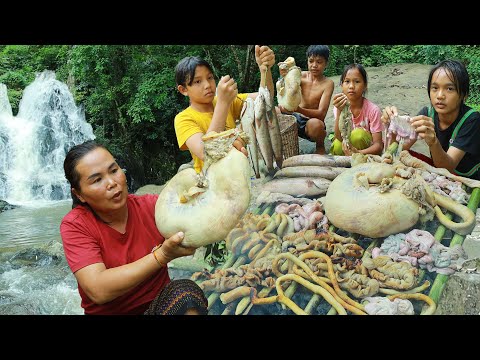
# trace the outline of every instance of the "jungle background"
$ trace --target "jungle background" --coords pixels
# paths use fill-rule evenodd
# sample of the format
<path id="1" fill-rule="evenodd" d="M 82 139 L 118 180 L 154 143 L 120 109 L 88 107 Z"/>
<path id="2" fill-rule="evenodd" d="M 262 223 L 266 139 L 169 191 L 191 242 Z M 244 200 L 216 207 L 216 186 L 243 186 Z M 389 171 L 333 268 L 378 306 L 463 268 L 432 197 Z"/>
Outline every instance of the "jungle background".
<path id="1" fill-rule="evenodd" d="M 228 74 L 236 79 L 240 92 L 257 92 L 260 76 L 254 55 L 254 45 L 0 45 L 0 83 L 6 84 L 13 114 L 17 114 L 24 88 L 33 81 L 37 72 L 52 70 L 56 72 L 57 79 L 66 83 L 74 96 L 76 103 L 84 108 L 86 119 L 92 126 L 97 140 L 107 146 L 127 172 L 130 192 L 146 184 L 163 184 L 173 176 L 180 165 L 191 160 L 190 152 L 178 150 L 173 123 L 175 115 L 188 106 L 188 99 L 177 92 L 174 76 L 174 69 L 178 61 L 186 56 L 197 55 L 204 58 L 212 65 L 217 81 L 222 76 Z M 480 45 L 330 45 L 330 59 L 325 75 L 330 77 L 340 75 L 345 65 L 355 62 L 367 67 L 373 67 L 403 63 L 433 64 L 447 58 L 460 59 L 466 64 L 470 77 L 470 93 L 467 104 L 480 110 Z M 282 61 L 292 55 L 302 70 L 307 70 L 306 50 L 309 45 L 270 45 L 276 55 L 276 62 Z M 272 71 L 274 82 L 279 78 L 278 66 L 273 66 Z"/>

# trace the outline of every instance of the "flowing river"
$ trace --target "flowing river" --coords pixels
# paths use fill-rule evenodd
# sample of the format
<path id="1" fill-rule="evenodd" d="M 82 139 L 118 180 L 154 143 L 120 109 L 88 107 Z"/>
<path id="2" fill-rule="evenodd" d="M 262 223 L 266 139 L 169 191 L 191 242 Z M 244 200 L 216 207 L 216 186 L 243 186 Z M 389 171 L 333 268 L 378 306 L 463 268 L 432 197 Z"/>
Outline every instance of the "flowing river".
<path id="1" fill-rule="evenodd" d="M 80 305 L 81 300 L 78 293 L 76 280 L 69 268 L 64 256 L 59 231 L 59 227 L 62 217 L 71 209 L 71 201 L 56 201 L 54 202 L 36 202 L 33 206 L 23 205 L 11 210 L 0 213 L 0 314 L 14 314 L 18 315 L 41 314 L 47 314 L 51 315 L 62 314 L 68 315 L 83 314 L 83 310 Z"/>
<path id="2" fill-rule="evenodd" d="M 71 147 L 95 137 L 91 125 L 86 122 L 82 107 L 77 107 L 73 97 L 66 84 L 55 79 L 55 72 L 45 71 L 36 76 L 35 80 L 24 89 L 17 116 L 13 115 L 6 86 L 0 83 L 0 198 L 16 208 L 0 212 L 0 314 L 83 314 L 78 293 L 76 280 L 69 268 L 64 256 L 59 230 L 61 219 L 71 208 L 70 187 L 64 176 L 63 163 L 66 154 Z"/>

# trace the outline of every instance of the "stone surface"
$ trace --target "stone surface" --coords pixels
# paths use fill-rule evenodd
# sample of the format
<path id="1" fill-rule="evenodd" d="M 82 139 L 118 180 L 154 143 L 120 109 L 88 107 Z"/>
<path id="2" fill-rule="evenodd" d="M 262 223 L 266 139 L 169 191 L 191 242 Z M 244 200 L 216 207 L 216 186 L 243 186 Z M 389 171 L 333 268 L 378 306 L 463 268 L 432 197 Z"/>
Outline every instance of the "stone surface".
<path id="1" fill-rule="evenodd" d="M 299 143 L 299 154 L 309 154 L 314 153 L 316 148 L 316 144 L 314 142 L 298 137 Z M 330 140 L 326 139 L 325 144 L 326 151 L 328 151 L 329 147 L 326 146 L 328 141 Z"/>
<path id="2" fill-rule="evenodd" d="M 480 272 L 471 273 L 457 272 L 449 277 L 441 296 L 435 315 L 480 315 Z M 476 259 L 467 260 L 464 264 L 464 268 L 480 269 L 480 258 L 474 258 Z"/>
<path id="3" fill-rule="evenodd" d="M 468 259 L 480 257 L 480 238 L 477 234 L 477 236 L 472 235 L 468 235 L 464 240 L 463 244 L 462 244 Z"/>
<path id="4" fill-rule="evenodd" d="M 477 209 L 476 216 L 476 225 L 471 234 L 466 236 L 464 240 L 462 245 L 467 255 L 468 259 L 480 257 L 480 209 Z"/>
<path id="5" fill-rule="evenodd" d="M 477 268 L 476 272 L 472 273 L 458 272 L 450 276 L 446 283 L 440 298 L 437 310 L 435 314 L 442 315 L 480 315 L 480 209 L 477 209 L 476 216 L 476 225 L 471 234 L 466 236 L 462 244 L 464 250 L 467 256 L 467 260 L 463 264 L 463 268 Z"/>

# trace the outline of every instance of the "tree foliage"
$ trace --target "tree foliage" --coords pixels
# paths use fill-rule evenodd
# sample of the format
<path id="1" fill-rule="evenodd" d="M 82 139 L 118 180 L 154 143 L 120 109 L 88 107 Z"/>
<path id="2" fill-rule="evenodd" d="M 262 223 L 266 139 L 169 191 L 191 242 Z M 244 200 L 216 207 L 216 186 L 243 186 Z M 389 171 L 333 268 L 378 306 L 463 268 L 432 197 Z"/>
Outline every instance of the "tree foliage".
<path id="1" fill-rule="evenodd" d="M 174 131 L 173 122 L 175 115 L 188 106 L 188 99 L 176 90 L 174 71 L 176 63 L 185 56 L 198 55 L 211 63 L 217 80 L 228 73 L 238 82 L 240 92 L 254 92 L 258 88 L 260 76 L 255 60 L 253 45 L 49 45 L 2 45 L 0 49 L 0 82 L 7 84 L 9 98 L 15 115 L 24 88 L 35 79 L 35 74 L 46 69 L 55 71 L 58 79 L 67 83 L 77 102 L 84 106 L 87 121 L 92 124 L 97 139 L 105 144 L 127 170 L 131 191 L 147 183 L 162 184 L 174 175 L 179 165 L 190 160 L 190 153 L 179 150 Z M 331 53 L 326 75 L 333 76 L 341 73 L 345 65 L 355 62 L 360 63 L 367 67 L 398 63 L 415 63 L 433 64 L 445 58 L 456 58 L 466 62 L 471 82 L 469 105 L 476 107 L 480 102 L 480 50 L 479 46 L 433 45 L 330 45 Z M 276 55 L 277 62 L 285 60 L 290 55 L 303 70 L 307 68 L 306 50 L 309 45 L 271 45 Z M 274 79 L 278 79 L 278 66 L 271 69 Z"/>

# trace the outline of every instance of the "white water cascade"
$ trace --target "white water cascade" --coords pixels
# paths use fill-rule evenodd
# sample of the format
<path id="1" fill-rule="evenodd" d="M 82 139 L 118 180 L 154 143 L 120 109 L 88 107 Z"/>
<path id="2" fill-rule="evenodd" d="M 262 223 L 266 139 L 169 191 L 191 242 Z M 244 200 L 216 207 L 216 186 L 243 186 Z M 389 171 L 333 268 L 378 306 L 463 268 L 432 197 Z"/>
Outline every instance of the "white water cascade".
<path id="1" fill-rule="evenodd" d="M 91 125 L 86 122 L 83 109 L 76 106 L 73 97 L 66 84 L 56 80 L 54 71 L 45 71 L 37 75 L 34 81 L 26 87 L 19 105 L 19 110 L 17 116 L 13 116 L 11 106 L 8 99 L 6 86 L 0 83 L 0 198 L 12 204 L 23 204 L 41 200 L 62 200 L 70 198 L 70 189 L 64 176 L 63 163 L 66 154 L 71 147 L 87 140 L 95 138 Z"/>

